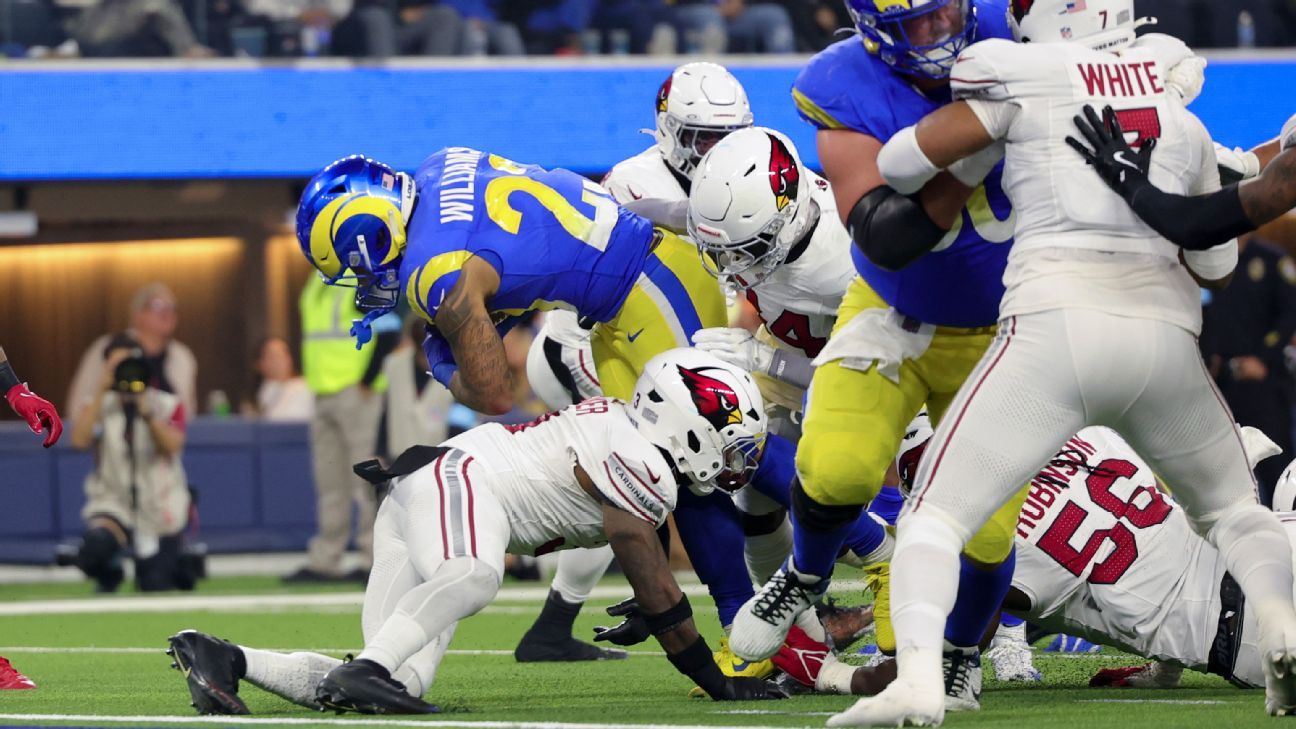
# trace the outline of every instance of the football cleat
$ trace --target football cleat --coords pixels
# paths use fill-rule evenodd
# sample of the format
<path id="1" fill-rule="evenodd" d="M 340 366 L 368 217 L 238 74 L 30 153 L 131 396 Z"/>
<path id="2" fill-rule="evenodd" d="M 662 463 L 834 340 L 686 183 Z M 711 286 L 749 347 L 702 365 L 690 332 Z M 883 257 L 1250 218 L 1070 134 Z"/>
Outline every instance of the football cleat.
<path id="1" fill-rule="evenodd" d="M 789 560 L 766 583 L 760 590 L 741 607 L 733 623 L 730 640 L 733 650 L 738 656 L 753 660 L 763 660 L 771 657 L 784 645 L 790 628 L 800 614 L 814 605 L 826 593 L 829 581 L 826 577 L 809 582 L 792 568 Z"/>
<path id="2" fill-rule="evenodd" d="M 954 647 L 946 640 L 943 658 L 944 684 L 944 708 L 946 712 L 963 711 L 978 711 L 980 707 L 979 701 L 982 688 L 981 656 L 977 647 L 963 648 Z"/>
<path id="3" fill-rule="evenodd" d="M 1038 682 L 1042 680 L 1041 673 L 1033 666 L 1033 656 L 1030 645 L 1025 641 L 1025 623 L 1019 623 L 1013 626 L 1000 625 L 985 656 L 993 668 L 995 676 L 999 681 L 1018 682 Z"/>
<path id="4" fill-rule="evenodd" d="M 1178 686 L 1183 671 L 1182 667 L 1162 662 L 1152 662 L 1143 665 L 1099 670 L 1089 681 L 1089 687 L 1122 687 L 1155 689 L 1174 688 Z"/>
<path id="5" fill-rule="evenodd" d="M 35 689 L 36 685 L 31 679 L 27 677 L 12 666 L 8 659 L 0 656 L 0 690 L 18 690 Z"/>
<path id="6" fill-rule="evenodd" d="M 340 713 L 351 711 L 366 714 L 431 714 L 440 712 L 440 708 L 410 695 L 403 684 L 392 678 L 388 670 L 376 663 L 361 658 L 332 668 L 317 685 L 315 697 L 322 710 L 330 709 Z"/>
<path id="7" fill-rule="evenodd" d="M 614 660 L 622 660 L 628 658 L 628 652 L 620 649 L 599 647 L 576 639 L 570 636 L 544 637 L 529 631 L 519 643 L 514 652 L 515 660 L 519 662 L 564 662 Z"/>
<path id="8" fill-rule="evenodd" d="M 714 654 L 714 659 L 721 670 L 726 676 L 741 677 L 768 678 L 775 670 L 774 663 L 768 659 L 756 661 L 748 661 L 738 656 L 731 647 L 729 638 L 721 637 L 719 643 L 719 648 Z"/>
<path id="9" fill-rule="evenodd" d="M 820 671 L 830 651 L 828 646 L 815 640 L 798 627 L 794 625 L 789 632 L 786 642 L 771 660 L 775 666 L 785 674 L 804 686 L 814 688 Z"/>
<path id="10" fill-rule="evenodd" d="M 873 595 L 873 610 L 875 643 L 882 652 L 892 655 L 896 650 L 895 636 L 890 613 L 890 585 L 889 562 L 882 562 L 865 566 L 866 586 Z"/>
<path id="11" fill-rule="evenodd" d="M 944 719 L 945 707 L 938 692 L 922 689 L 903 679 L 897 679 L 877 696 L 860 698 L 850 709 L 832 716 L 827 721 L 828 727 L 879 726 L 911 726 L 922 727 L 939 726 Z"/>
<path id="12" fill-rule="evenodd" d="M 185 677 L 192 700 L 192 706 L 202 715 L 245 715 L 251 713 L 238 695 L 238 677 L 235 665 L 239 650 L 234 644 L 194 630 L 184 630 L 168 638 L 170 646 L 165 653 L 173 658 L 171 666 L 181 672 Z"/>

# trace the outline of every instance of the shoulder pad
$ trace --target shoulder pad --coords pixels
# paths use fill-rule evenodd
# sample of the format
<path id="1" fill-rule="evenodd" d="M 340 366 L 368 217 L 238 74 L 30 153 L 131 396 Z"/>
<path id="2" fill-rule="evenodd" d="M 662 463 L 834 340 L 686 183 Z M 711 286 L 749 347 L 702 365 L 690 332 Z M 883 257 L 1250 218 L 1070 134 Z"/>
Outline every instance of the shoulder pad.
<path id="1" fill-rule="evenodd" d="M 852 36 L 835 43 L 814 56 L 798 75 L 792 89 L 793 100 L 800 116 L 810 124 L 820 129 L 850 129 L 883 139 L 889 135 L 880 135 L 864 110 L 887 106 L 886 95 L 879 84 L 885 85 L 886 78 L 877 79 L 875 65 L 885 65 L 869 53 L 858 37 Z M 878 109 L 890 113 L 889 109 Z"/>
<path id="2" fill-rule="evenodd" d="M 993 39 L 975 43 L 964 50 L 959 56 L 951 72 L 950 82 L 953 96 L 957 99 L 973 98 L 991 100 L 1006 100 L 1011 96 L 1009 84 L 1012 79 L 1004 71 L 1014 59 L 1008 58 L 1020 45 L 1008 41 Z"/>
<path id="3" fill-rule="evenodd" d="M 665 460 L 653 446 L 636 433 L 613 433 L 608 457 L 597 468 L 597 472 L 589 474 L 603 496 L 616 506 L 657 526 L 662 525 L 676 504 L 677 488 L 668 465 Z"/>

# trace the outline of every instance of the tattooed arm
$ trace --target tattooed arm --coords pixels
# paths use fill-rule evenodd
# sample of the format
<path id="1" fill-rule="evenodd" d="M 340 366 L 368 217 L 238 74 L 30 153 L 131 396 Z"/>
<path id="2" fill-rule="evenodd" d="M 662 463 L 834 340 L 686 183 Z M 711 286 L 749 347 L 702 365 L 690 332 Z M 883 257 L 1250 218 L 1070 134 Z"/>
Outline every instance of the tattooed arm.
<path id="1" fill-rule="evenodd" d="M 1278 155 L 1264 168 L 1259 176 L 1240 185 L 1238 193 L 1243 207 L 1249 220 L 1258 226 L 1277 218 L 1296 207 L 1296 149 L 1290 149 Z"/>
<path id="2" fill-rule="evenodd" d="M 450 380 L 449 389 L 458 401 L 477 411 L 489 414 L 501 414 L 509 411 L 513 404 L 513 383 L 503 344 L 487 308 L 487 301 L 498 289 L 499 275 L 490 264 L 479 258 L 471 258 L 463 264 L 461 276 L 438 308 L 434 322 L 437 330 L 450 345 L 458 370 Z"/>

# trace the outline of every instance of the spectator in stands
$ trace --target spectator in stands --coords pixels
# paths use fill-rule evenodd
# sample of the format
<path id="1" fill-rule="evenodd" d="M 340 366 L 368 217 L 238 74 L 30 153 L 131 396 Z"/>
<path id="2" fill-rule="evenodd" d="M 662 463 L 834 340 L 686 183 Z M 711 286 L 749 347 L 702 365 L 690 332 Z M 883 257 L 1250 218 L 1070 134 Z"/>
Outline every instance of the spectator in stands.
<path id="1" fill-rule="evenodd" d="M 420 56 L 450 56 L 458 53 L 464 31 L 464 20 L 452 6 L 432 0 L 356 0 L 354 7 L 333 30 L 332 49 L 336 55 L 382 58 L 405 55 Z"/>
<path id="2" fill-rule="evenodd" d="M 185 439 L 185 409 L 178 396 L 151 386 L 152 366 L 137 342 L 125 335 L 117 335 L 101 353 L 93 397 L 79 413 L 69 437 L 73 448 L 95 450 L 95 468 L 85 481 L 86 502 L 81 513 L 87 528 L 75 564 L 94 580 L 98 592 L 114 592 L 124 579 L 123 556 L 128 547 L 133 549 L 137 589 L 144 591 L 193 588 L 193 578 L 181 569 L 182 532 L 189 520 L 190 496 L 181 457 Z"/>
<path id="3" fill-rule="evenodd" d="M 478 56 L 490 54 L 504 56 L 516 56 L 525 54 L 525 47 L 521 36 L 516 26 L 499 18 L 498 0 L 444 0 L 444 4 L 455 9 L 463 19 L 463 29 L 460 49 L 461 55 Z"/>
<path id="4" fill-rule="evenodd" d="M 102 0 L 82 12 L 71 25 L 69 33 L 78 44 L 80 55 L 88 57 L 153 57 L 164 56 L 198 58 L 212 56 L 214 52 L 199 43 L 182 8 L 176 0 Z"/>
<path id="5" fill-rule="evenodd" d="M 384 413 L 380 424 L 378 452 L 392 460 L 412 445 L 434 445 L 448 439 L 448 413 L 455 401 L 448 390 L 431 379 L 427 358 L 421 346 L 426 326 L 419 317 L 411 315 L 406 321 L 401 343 L 383 362 L 382 371 L 387 382 L 387 391 L 384 400 Z"/>
<path id="6" fill-rule="evenodd" d="M 352 320 L 360 318 L 351 289 L 326 285 L 318 276 L 311 275 L 299 299 L 303 341 L 302 350 L 304 378 L 315 396 L 315 408 L 311 423 L 311 445 L 314 481 L 317 495 L 317 534 L 310 540 L 307 564 L 283 579 L 289 582 L 310 582 L 366 579 L 373 559 L 373 526 L 376 510 L 374 487 L 353 474 L 352 464 L 374 457 L 384 382 L 380 376 L 383 359 L 399 340 L 399 331 L 385 331 L 380 320 L 374 323 L 375 338 L 358 351 L 349 330 Z M 341 563 L 350 536 L 353 504 L 356 508 L 355 544 L 361 553 L 362 566 L 346 574 Z"/>
<path id="7" fill-rule="evenodd" d="M 247 415 L 269 421 L 307 421 L 311 419 L 314 408 L 314 396 L 304 379 L 298 375 L 288 343 L 280 337 L 267 337 L 258 345 L 254 384 L 255 402 L 248 402 L 243 411 Z"/>
<path id="8" fill-rule="evenodd" d="M 142 348 L 145 360 L 150 364 L 149 387 L 176 395 L 185 409 L 186 418 L 197 412 L 197 363 L 192 351 L 174 338 L 178 317 L 176 297 L 164 283 L 154 282 L 141 287 L 132 298 L 130 308 L 130 326 L 124 333 Z M 79 413 L 98 392 L 102 371 L 102 359 L 106 346 L 117 334 L 106 334 L 93 341 L 84 354 L 69 389 L 65 412 L 73 414 L 72 420 L 79 420 Z"/>
<path id="9" fill-rule="evenodd" d="M 1239 260 L 1231 283 L 1227 288 L 1214 292 L 1204 311 L 1200 345 L 1210 371 L 1237 422 L 1261 429 L 1290 456 L 1292 445 L 1293 378 L 1285 363 L 1284 352 L 1296 333 L 1296 261 L 1281 250 L 1249 234 L 1239 239 Z M 1262 503 L 1269 505 L 1278 479 L 1288 461 L 1284 459 L 1267 459 L 1278 463 L 1270 465 L 1262 461 L 1255 469 Z"/>
<path id="10" fill-rule="evenodd" d="M 289 56 L 314 55 L 328 50 L 321 41 L 332 34 L 335 25 L 352 11 L 352 0 L 241 0 L 234 33 L 238 38 L 256 34 L 259 47 L 251 51 L 244 49 L 249 55 Z"/>
<path id="11" fill-rule="evenodd" d="M 797 52 L 812 53 L 817 52 L 845 36 L 838 35 L 838 30 L 851 29 L 852 23 L 844 4 L 839 0 L 778 0 L 787 11 L 794 31 Z"/>
<path id="12" fill-rule="evenodd" d="M 748 2 L 744 0 L 679 0 L 674 10 L 676 22 L 684 41 L 684 52 L 714 52 L 712 38 L 719 38 L 721 34 L 727 35 L 727 44 L 718 50 L 734 53 L 791 53 L 796 49 L 791 20 L 786 9 L 776 2 Z"/>

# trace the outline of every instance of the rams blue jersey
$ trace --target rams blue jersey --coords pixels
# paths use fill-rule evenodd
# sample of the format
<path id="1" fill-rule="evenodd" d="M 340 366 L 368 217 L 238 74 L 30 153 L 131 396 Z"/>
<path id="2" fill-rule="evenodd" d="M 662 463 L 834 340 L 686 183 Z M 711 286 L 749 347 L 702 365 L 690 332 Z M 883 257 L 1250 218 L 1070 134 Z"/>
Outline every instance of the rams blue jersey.
<path id="1" fill-rule="evenodd" d="M 596 321 L 607 321 L 619 310 L 643 268 L 654 234 L 650 221 L 621 209 L 604 189 L 571 171 L 519 164 L 472 148 L 446 148 L 428 157 L 415 174 L 417 204 L 407 227 L 408 237 L 400 272 L 401 286 L 414 312 L 432 322 L 441 302 L 457 281 L 464 262 L 475 255 L 489 263 L 501 277 L 499 288 L 487 305 L 498 319 L 536 309 L 568 308 Z"/>
<path id="2" fill-rule="evenodd" d="M 1013 224 L 1011 206 L 1001 187 L 1002 164 L 998 165 L 974 193 L 951 233 L 935 250 L 898 272 L 888 272 L 870 263 L 857 247 L 851 251 L 858 272 L 875 292 L 900 313 L 930 324 L 958 327 L 980 327 L 995 324 L 1004 288 L 1002 278 L 1011 242 Z M 847 129 L 867 134 L 884 143 L 894 134 L 950 101 L 949 87 L 924 95 L 866 48 L 860 37 L 853 37 L 837 42 L 813 57 L 794 82 L 793 96 L 802 118 L 821 129 Z M 1011 38 L 1006 15 L 1006 0 L 974 0 L 978 19 L 975 41 L 990 38 Z"/>

